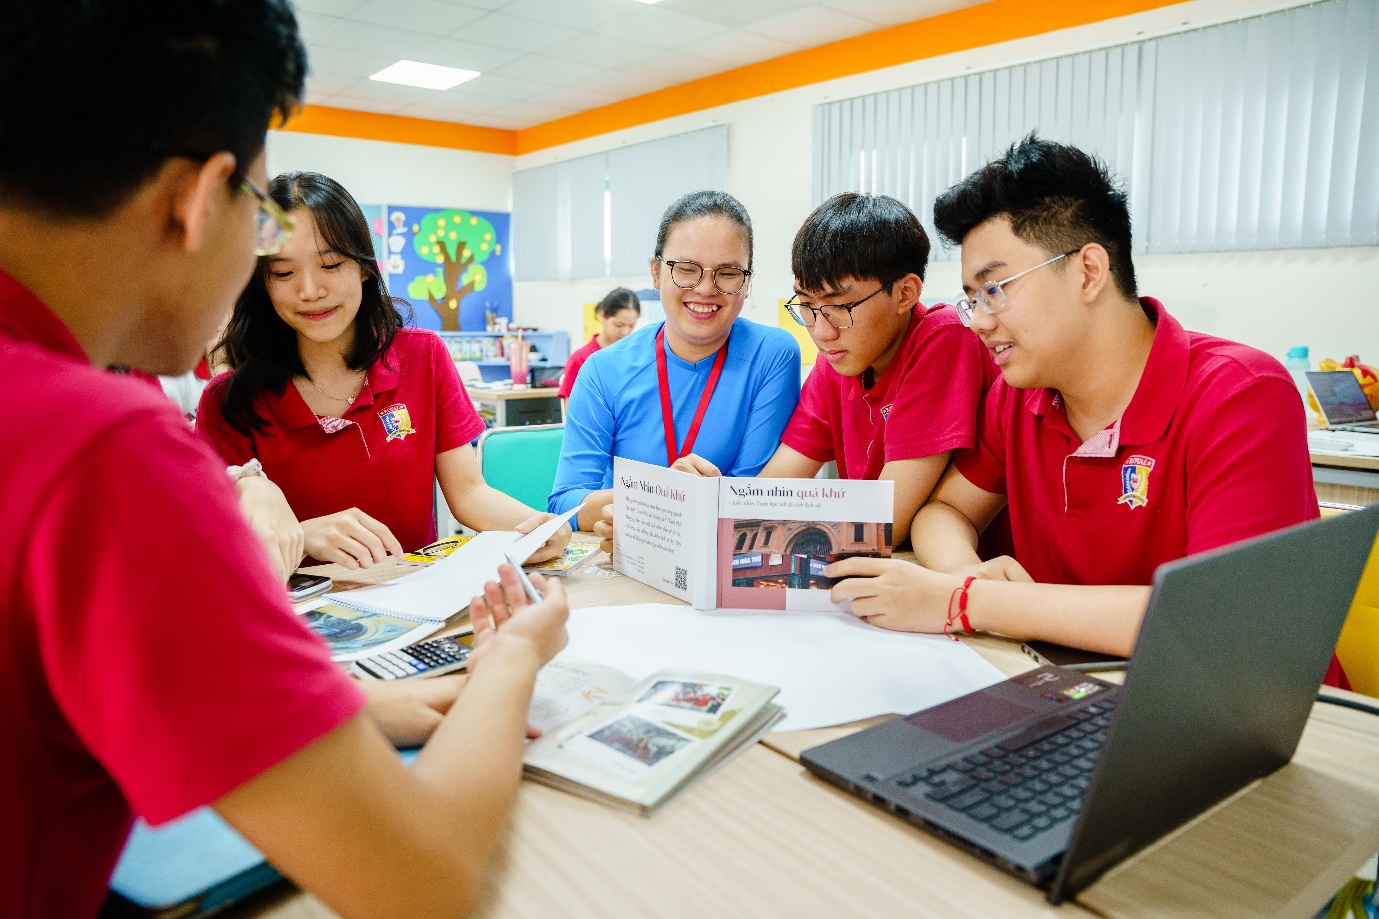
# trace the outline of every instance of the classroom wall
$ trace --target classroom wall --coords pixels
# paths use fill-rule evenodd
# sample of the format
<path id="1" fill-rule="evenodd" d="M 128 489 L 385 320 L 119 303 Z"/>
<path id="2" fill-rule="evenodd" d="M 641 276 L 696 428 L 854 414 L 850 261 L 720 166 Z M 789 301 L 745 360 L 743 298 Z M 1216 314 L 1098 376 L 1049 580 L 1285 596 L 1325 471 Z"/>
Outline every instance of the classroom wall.
<path id="1" fill-rule="evenodd" d="M 269 176 L 295 170 L 320 172 L 337 180 L 361 203 L 401 205 L 429 205 L 506 212 L 511 210 L 511 176 L 515 157 L 434 147 L 289 132 L 270 131 L 267 144 L 267 165 Z"/>
<path id="2" fill-rule="evenodd" d="M 777 303 L 792 291 L 788 249 L 796 229 L 812 208 L 812 106 L 819 103 L 1087 49 L 1258 14 L 1299 4 L 1242 0 L 1193 0 L 1147 13 L 862 74 L 669 119 L 517 157 L 516 168 L 529 168 L 719 123 L 730 126 L 726 190 L 740 198 L 753 216 L 756 239 L 755 275 L 744 316 L 771 324 L 776 323 Z M 1379 361 L 1379 247 L 1360 249 L 1146 256 L 1136 259 L 1141 291 L 1159 298 L 1191 328 L 1239 340 L 1280 356 L 1291 344 L 1309 344 L 1313 359 L 1359 351 L 1372 362 Z M 610 278 L 568 282 L 516 283 L 514 292 L 515 316 L 519 322 L 569 330 L 573 341 L 580 340 L 581 304 L 596 300 L 614 286 L 644 287 L 643 279 Z M 925 296 L 951 299 L 960 289 L 956 262 L 933 264 Z"/>

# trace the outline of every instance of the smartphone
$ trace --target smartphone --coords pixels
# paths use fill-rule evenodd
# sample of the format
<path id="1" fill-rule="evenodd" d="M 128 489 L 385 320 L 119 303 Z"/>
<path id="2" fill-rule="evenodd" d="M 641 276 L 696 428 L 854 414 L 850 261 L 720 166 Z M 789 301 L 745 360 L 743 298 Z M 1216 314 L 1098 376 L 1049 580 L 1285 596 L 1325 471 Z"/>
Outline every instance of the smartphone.
<path id="1" fill-rule="evenodd" d="M 1128 662 L 1125 658 L 1073 648 L 1049 642 L 1032 640 L 1021 644 L 1022 651 L 1042 665 L 1052 665 L 1080 671 L 1106 671 L 1126 669 Z"/>
<path id="2" fill-rule="evenodd" d="M 400 650 L 360 660 L 353 663 L 350 669 L 359 678 L 372 680 L 394 680 L 438 675 L 467 668 L 467 657 L 472 650 L 469 645 L 456 638 L 445 637 L 424 641 Z"/>
<path id="3" fill-rule="evenodd" d="M 290 599 L 294 602 L 299 602 L 325 593 L 331 590 L 333 583 L 329 577 L 298 573 L 290 576 L 287 585 Z"/>
<path id="4" fill-rule="evenodd" d="M 528 598 L 533 604 L 541 601 L 542 597 L 530 580 L 526 572 L 521 565 L 509 554 L 505 553 L 506 561 L 515 568 L 520 582 Z"/>

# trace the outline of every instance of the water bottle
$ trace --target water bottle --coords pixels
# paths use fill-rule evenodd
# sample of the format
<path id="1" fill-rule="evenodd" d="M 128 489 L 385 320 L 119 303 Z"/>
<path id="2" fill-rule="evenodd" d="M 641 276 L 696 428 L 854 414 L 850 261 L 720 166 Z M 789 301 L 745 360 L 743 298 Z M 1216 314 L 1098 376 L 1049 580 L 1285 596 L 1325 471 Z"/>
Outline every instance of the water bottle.
<path id="1" fill-rule="evenodd" d="M 1310 369 L 1309 348 L 1305 346 L 1295 346 L 1288 350 L 1284 364 L 1298 389 L 1306 412 L 1308 407 L 1309 384 L 1305 374 Z"/>

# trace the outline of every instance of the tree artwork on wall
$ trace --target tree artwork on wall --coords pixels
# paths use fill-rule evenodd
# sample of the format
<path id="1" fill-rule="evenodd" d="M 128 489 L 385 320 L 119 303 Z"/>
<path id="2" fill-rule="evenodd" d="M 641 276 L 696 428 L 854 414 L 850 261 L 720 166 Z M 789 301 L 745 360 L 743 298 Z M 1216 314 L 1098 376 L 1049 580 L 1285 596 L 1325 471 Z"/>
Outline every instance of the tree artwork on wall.
<path id="1" fill-rule="evenodd" d="M 484 290 L 488 285 L 488 271 L 484 264 L 490 257 L 502 255 L 502 246 L 492 222 L 477 214 L 457 208 L 428 212 L 412 229 L 412 249 L 423 261 L 437 266 L 433 271 L 413 278 L 406 289 L 409 299 L 428 302 L 439 318 L 441 331 L 457 331 L 461 329 L 460 303 L 471 293 Z"/>

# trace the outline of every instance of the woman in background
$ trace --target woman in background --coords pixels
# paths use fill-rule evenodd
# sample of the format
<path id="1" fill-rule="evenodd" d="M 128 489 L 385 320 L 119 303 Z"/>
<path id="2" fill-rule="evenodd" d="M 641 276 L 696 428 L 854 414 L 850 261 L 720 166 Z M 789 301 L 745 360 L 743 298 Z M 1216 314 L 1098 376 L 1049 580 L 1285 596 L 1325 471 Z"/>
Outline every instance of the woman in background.
<path id="1" fill-rule="evenodd" d="M 569 399 L 581 366 L 592 354 L 621 340 L 633 331 L 641 314 L 640 302 L 635 293 L 629 289 L 620 287 L 610 292 L 595 306 L 595 314 L 601 323 L 601 330 L 584 345 L 571 355 L 565 366 L 559 393 L 561 399 Z"/>

